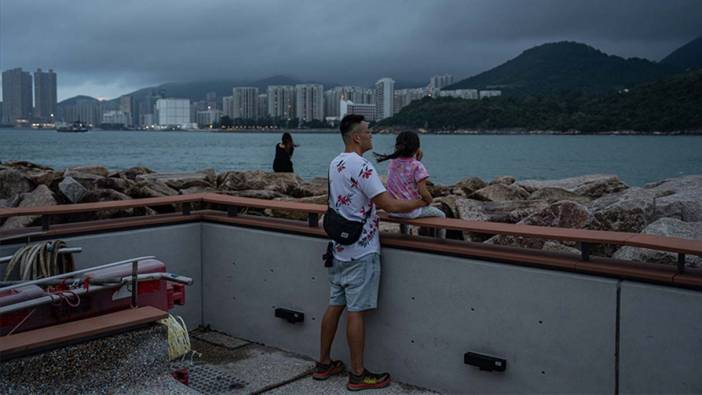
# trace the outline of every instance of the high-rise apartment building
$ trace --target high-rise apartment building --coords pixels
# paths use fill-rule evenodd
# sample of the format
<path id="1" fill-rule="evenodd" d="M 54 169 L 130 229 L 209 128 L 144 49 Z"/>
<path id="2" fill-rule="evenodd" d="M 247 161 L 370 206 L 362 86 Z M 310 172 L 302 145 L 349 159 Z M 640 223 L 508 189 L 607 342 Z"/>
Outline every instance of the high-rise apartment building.
<path id="1" fill-rule="evenodd" d="M 179 126 L 183 128 L 187 128 L 191 126 L 190 107 L 190 99 L 181 99 L 167 98 L 165 99 L 158 99 L 156 103 L 156 109 L 158 124 L 162 126 Z"/>
<path id="2" fill-rule="evenodd" d="M 390 78 L 382 78 L 375 83 L 375 101 L 377 113 L 377 119 L 379 120 L 387 118 L 392 116 L 394 112 L 394 83 L 395 81 Z"/>
<path id="3" fill-rule="evenodd" d="M 268 107 L 268 95 L 265 93 L 259 93 L 258 95 L 257 102 L 258 118 L 266 118 L 269 116 L 267 111 Z"/>
<path id="4" fill-rule="evenodd" d="M 3 115 L 2 124 L 15 124 L 19 120 L 29 121 L 32 115 L 32 78 L 29 72 L 24 72 L 20 67 L 2 72 L 2 79 Z"/>
<path id="5" fill-rule="evenodd" d="M 40 69 L 37 69 L 34 74 L 34 117 L 41 122 L 52 122 L 57 114 L 57 82 L 56 73 L 50 68 L 48 72 L 44 72 Z"/>
<path id="6" fill-rule="evenodd" d="M 137 107 L 133 96 L 129 95 L 124 95 L 119 98 L 119 111 L 125 113 L 127 118 L 125 125 L 127 126 L 132 126 L 139 120 Z"/>
<path id="7" fill-rule="evenodd" d="M 57 119 L 58 119 L 68 123 L 79 122 L 95 126 L 102 123 L 103 108 L 102 103 L 95 99 L 83 96 L 80 96 L 63 102 L 56 107 L 58 112 Z"/>
<path id="8" fill-rule="evenodd" d="M 408 105 L 412 102 L 420 99 L 428 95 L 428 90 L 424 88 L 415 88 L 413 89 L 403 89 L 394 91 L 394 108 L 393 112 L 396 114 L 403 108 Z"/>
<path id="9" fill-rule="evenodd" d="M 233 118 L 233 97 L 231 96 L 226 96 L 222 98 L 222 103 L 223 115 L 228 117 Z"/>
<path id="10" fill-rule="evenodd" d="M 258 119 L 258 111 L 257 107 L 258 101 L 258 88 L 254 87 L 233 87 L 232 104 L 232 118 L 237 119 Z"/>
<path id="11" fill-rule="evenodd" d="M 290 119 L 295 117 L 295 87 L 287 85 L 276 85 L 274 86 L 268 86 L 268 113 L 271 118 Z"/>
<path id="12" fill-rule="evenodd" d="M 454 83 L 454 79 L 453 75 L 449 74 L 444 74 L 442 75 L 435 75 L 431 77 L 428 88 L 433 90 L 434 89 L 440 89 L 446 86 L 448 86 Z"/>
<path id="13" fill-rule="evenodd" d="M 359 104 L 368 104 L 373 103 L 373 90 L 356 86 L 338 86 L 324 92 L 324 97 L 325 117 L 338 117 L 342 116 L 340 110 L 340 104 L 342 100 L 347 100 Z"/>
<path id="14" fill-rule="evenodd" d="M 324 110 L 323 89 L 323 85 L 319 84 L 299 84 L 295 86 L 296 97 L 295 101 L 296 105 L 296 117 L 301 121 L 324 120 Z"/>

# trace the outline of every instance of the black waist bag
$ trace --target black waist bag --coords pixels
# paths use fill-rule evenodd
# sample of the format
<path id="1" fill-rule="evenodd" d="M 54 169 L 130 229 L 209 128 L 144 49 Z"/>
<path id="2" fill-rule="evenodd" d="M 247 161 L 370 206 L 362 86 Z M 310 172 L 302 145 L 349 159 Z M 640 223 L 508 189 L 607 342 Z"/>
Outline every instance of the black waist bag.
<path id="1" fill-rule="evenodd" d="M 361 222 L 357 221 L 349 220 L 345 218 L 329 206 L 323 218 L 323 228 L 329 237 L 336 242 L 342 245 L 349 245 L 355 243 L 361 236 L 365 221 Z"/>
<path id="2" fill-rule="evenodd" d="M 366 220 L 370 217 L 371 210 L 368 211 L 363 221 L 348 220 L 332 208 L 331 189 L 330 181 L 331 171 L 328 174 L 328 207 L 323 220 L 323 228 L 329 237 L 336 242 L 342 245 L 351 245 L 360 239 Z"/>

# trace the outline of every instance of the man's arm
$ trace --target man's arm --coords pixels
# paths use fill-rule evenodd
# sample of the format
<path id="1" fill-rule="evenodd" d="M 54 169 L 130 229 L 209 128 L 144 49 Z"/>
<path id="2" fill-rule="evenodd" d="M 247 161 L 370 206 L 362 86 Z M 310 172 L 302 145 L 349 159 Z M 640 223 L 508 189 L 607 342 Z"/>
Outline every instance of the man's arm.
<path id="1" fill-rule="evenodd" d="M 394 198 L 387 192 L 382 192 L 374 197 L 372 201 L 376 206 L 388 212 L 402 213 L 403 212 L 409 212 L 417 208 L 426 206 L 428 203 L 423 200 L 399 200 Z"/>

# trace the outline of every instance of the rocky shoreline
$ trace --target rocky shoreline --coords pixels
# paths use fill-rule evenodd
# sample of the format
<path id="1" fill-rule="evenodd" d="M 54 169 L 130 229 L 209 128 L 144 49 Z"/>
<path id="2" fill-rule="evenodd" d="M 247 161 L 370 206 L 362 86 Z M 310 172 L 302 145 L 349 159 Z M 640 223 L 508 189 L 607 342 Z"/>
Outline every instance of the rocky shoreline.
<path id="1" fill-rule="evenodd" d="M 639 187 L 629 187 L 616 176 L 596 174 L 556 180 L 517 180 L 507 175 L 488 181 L 469 176 L 453 185 L 430 185 L 435 204 L 451 218 L 571 228 L 643 233 L 702 240 L 702 175 L 692 175 L 662 180 Z M 57 170 L 28 162 L 0 162 L 0 208 L 44 206 L 168 196 L 205 192 L 213 192 L 236 196 L 326 204 L 326 178 L 304 180 L 292 174 L 274 173 L 259 171 L 228 171 L 217 174 L 211 169 L 190 173 L 156 173 L 147 168 L 138 167 L 112 172 L 101 166 L 86 166 Z M 580 254 L 573 243 L 471 233 L 449 232 L 449 238 Z M 593 254 L 621 259 L 648 262 L 674 264 L 678 258 L 673 254 L 629 247 L 600 246 Z M 175 207 L 112 210 L 55 218 L 56 222 L 111 218 L 173 212 Z M 37 225 L 40 218 L 33 216 L 0 219 L 0 232 Z M 299 213 L 264 210 L 261 215 L 303 219 Z M 686 256 L 686 264 L 691 267 L 702 267 L 702 257 Z M 382 223 L 382 231 L 398 232 L 397 224 Z"/>

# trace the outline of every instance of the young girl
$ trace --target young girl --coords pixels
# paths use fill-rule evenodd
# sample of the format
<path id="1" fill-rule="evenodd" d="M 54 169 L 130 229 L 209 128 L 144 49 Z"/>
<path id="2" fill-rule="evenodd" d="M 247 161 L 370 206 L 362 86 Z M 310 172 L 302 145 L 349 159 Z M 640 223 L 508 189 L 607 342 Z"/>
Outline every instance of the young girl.
<path id="1" fill-rule="evenodd" d="M 431 195 L 426 184 L 429 174 L 423 164 L 419 160 L 422 156 L 418 134 L 414 132 L 406 131 L 399 134 L 396 139 L 395 152 L 388 155 L 375 154 L 378 162 L 390 160 L 388 168 L 387 190 L 394 198 L 407 200 L 416 199 L 431 200 Z M 408 213 L 388 213 L 392 216 L 406 218 L 435 217 L 445 218 L 445 214 L 437 208 L 430 206 L 425 206 Z M 438 234 L 439 238 L 445 238 L 445 229 L 439 229 Z"/>

